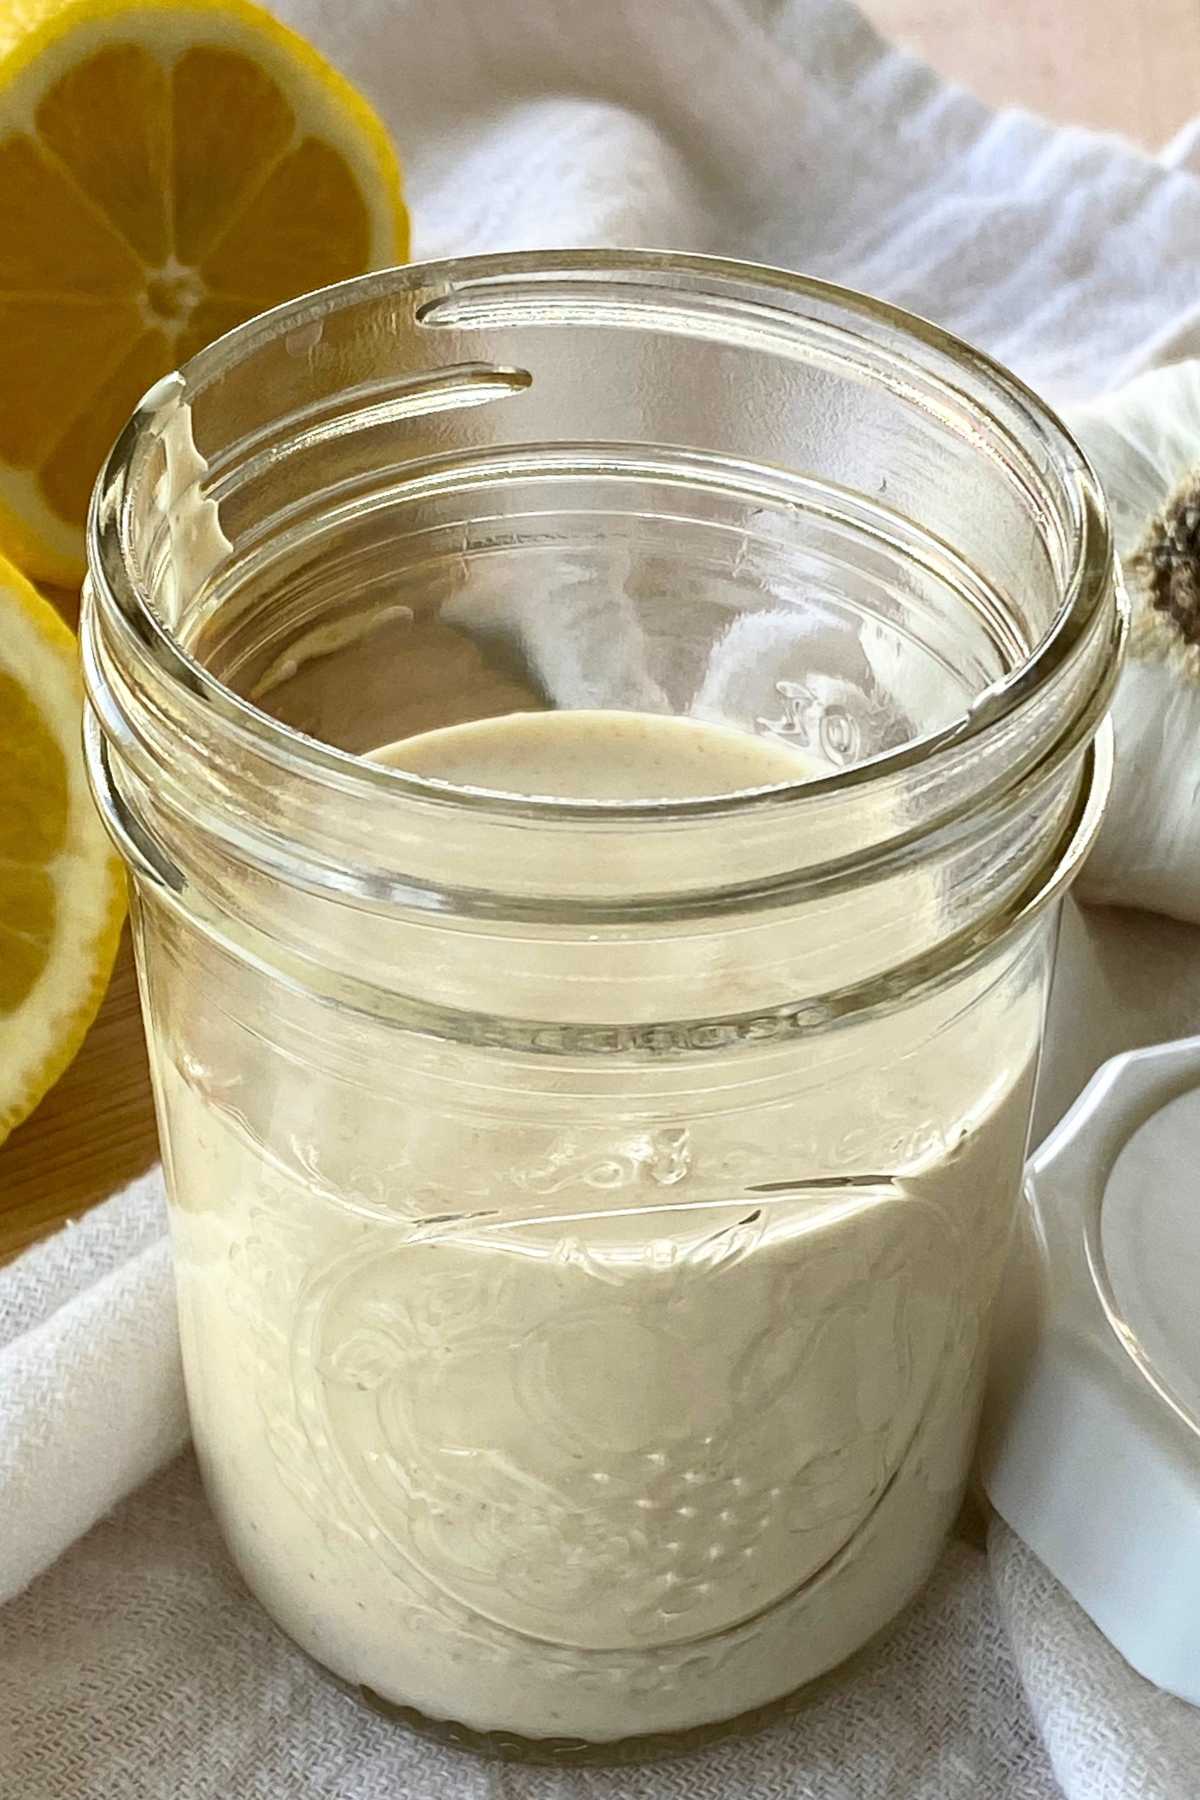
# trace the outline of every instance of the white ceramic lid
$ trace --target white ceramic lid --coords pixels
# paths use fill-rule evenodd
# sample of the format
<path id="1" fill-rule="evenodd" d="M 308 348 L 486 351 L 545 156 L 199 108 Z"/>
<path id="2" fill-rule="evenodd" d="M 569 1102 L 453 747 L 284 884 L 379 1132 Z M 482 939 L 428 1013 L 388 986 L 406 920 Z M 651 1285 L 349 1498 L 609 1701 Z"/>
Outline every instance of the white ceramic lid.
<path id="1" fill-rule="evenodd" d="M 1137 1670 L 1161 1687 L 1200 1706 L 1200 1036 L 1115 1058 L 1103 1067 L 1029 1164 L 1025 1208 L 998 1317 L 980 1452 L 983 1485 L 996 1508 Z"/>

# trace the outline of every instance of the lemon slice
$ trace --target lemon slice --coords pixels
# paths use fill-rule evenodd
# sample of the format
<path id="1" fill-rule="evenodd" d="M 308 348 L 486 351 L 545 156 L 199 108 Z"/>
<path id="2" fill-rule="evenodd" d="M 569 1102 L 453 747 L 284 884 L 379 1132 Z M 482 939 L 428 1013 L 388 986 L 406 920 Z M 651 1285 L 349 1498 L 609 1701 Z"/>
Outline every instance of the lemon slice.
<path id="1" fill-rule="evenodd" d="M 69 584 L 82 573 L 82 528 L 94 475 L 125 418 L 147 387 L 212 339 L 256 313 L 294 295 L 407 257 L 408 227 L 397 160 L 383 127 L 362 98 L 304 41 L 246 0 L 0 0 L 0 548 L 38 578 Z"/>
<path id="2" fill-rule="evenodd" d="M 0 557 L 0 1140 L 30 1112 L 73 1056 L 103 996 L 116 951 L 124 909 L 124 882 L 87 788 L 80 738 L 82 691 L 75 638 L 58 614 L 11 565 Z"/>

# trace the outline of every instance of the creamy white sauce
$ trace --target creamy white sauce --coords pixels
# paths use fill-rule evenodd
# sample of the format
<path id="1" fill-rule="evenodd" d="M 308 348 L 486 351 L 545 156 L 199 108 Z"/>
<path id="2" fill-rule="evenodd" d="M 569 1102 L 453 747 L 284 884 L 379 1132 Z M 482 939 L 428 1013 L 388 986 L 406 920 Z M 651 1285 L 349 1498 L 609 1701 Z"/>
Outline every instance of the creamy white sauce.
<path id="1" fill-rule="evenodd" d="M 522 795 L 589 801 L 673 800 L 720 795 L 809 779 L 822 772 L 819 765 L 777 738 L 753 735 L 733 727 L 664 714 L 579 709 L 575 710 L 515 713 L 423 733 L 377 749 L 370 760 L 448 782 Z"/>
<path id="2" fill-rule="evenodd" d="M 544 1112 L 525 1100 L 511 1062 L 414 1056 L 410 1088 L 285 1067 L 158 1069 L 173 1186 L 182 1329 L 196 1444 L 215 1507 L 248 1583 L 296 1641 L 343 1677 L 395 1703 L 478 1729 L 603 1740 L 696 1727 L 771 1701 L 840 1662 L 886 1623 L 925 1580 L 955 1514 L 973 1435 L 989 1309 L 1003 1255 L 1025 1133 L 1033 1020 L 1010 1007 L 988 1042 L 963 1037 L 904 1063 L 902 1025 L 877 1028 L 878 1075 L 857 1059 L 821 1089 L 808 1044 L 768 1053 L 762 1102 L 655 1111 L 653 1069 L 639 1090 L 599 1075 L 544 1074 Z M 650 715 L 565 712 L 517 715 L 426 733 L 375 754 L 412 772 L 502 791 L 590 800 L 721 794 L 811 774 L 788 746 L 719 726 Z M 736 958 L 712 977 L 711 1014 L 740 989 Z M 782 1152 L 789 1179 L 754 1192 L 754 1171 Z M 807 1135 L 797 1136 L 792 1107 L 803 1092 Z"/>

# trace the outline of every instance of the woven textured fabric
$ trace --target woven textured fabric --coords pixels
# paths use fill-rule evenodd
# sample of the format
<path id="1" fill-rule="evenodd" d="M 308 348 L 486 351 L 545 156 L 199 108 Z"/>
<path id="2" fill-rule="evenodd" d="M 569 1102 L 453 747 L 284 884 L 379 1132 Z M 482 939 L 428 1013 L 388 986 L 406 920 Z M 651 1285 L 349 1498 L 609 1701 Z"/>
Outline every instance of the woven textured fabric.
<path id="1" fill-rule="evenodd" d="M 1154 1687 L 1130 1667 L 1032 1553 L 1001 1520 L 994 1519 L 989 1534 L 989 1558 L 1000 1609 L 1041 1735 L 1065 1793 L 1083 1800 L 1189 1800 L 1200 1793 L 1200 1714 L 1194 1707 Z"/>

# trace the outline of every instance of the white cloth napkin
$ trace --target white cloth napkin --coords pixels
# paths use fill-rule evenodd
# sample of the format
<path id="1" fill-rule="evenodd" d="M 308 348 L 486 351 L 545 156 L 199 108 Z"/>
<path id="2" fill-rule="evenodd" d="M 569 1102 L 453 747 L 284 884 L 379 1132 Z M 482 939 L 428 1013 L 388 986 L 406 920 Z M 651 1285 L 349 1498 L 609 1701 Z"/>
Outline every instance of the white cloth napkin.
<path id="1" fill-rule="evenodd" d="M 489 1767 L 416 1741 L 333 1690 L 274 1630 L 237 1584 L 206 1511 L 190 1458 L 171 1460 L 187 1436 L 157 1175 L 0 1273 L 0 1600 L 0 1795 L 27 1800 L 483 1800 L 725 1800 L 1120 1800 L 1193 1800 L 1200 1791 L 1200 1715 L 1137 1678 L 1009 1531 L 994 1526 L 989 1555 L 955 1542 L 922 1600 L 896 1634 L 788 1723 L 672 1765 L 602 1774 Z M 1199 349 L 1200 180 L 1192 171 L 1200 130 L 1183 132 L 1158 162 L 1117 141 L 988 110 L 883 43 L 843 0 L 338 0 L 287 0 L 278 10 L 318 42 L 378 103 L 408 161 L 418 255 L 539 245 L 652 244 L 771 260 L 872 290 L 975 338 L 1059 401 L 1098 392 L 1148 361 Z M 1104 1056 L 1195 1028 L 1200 1017 L 1200 933 L 1164 920 L 1070 910 L 1067 915 L 1037 1125 L 1044 1132 Z"/>

